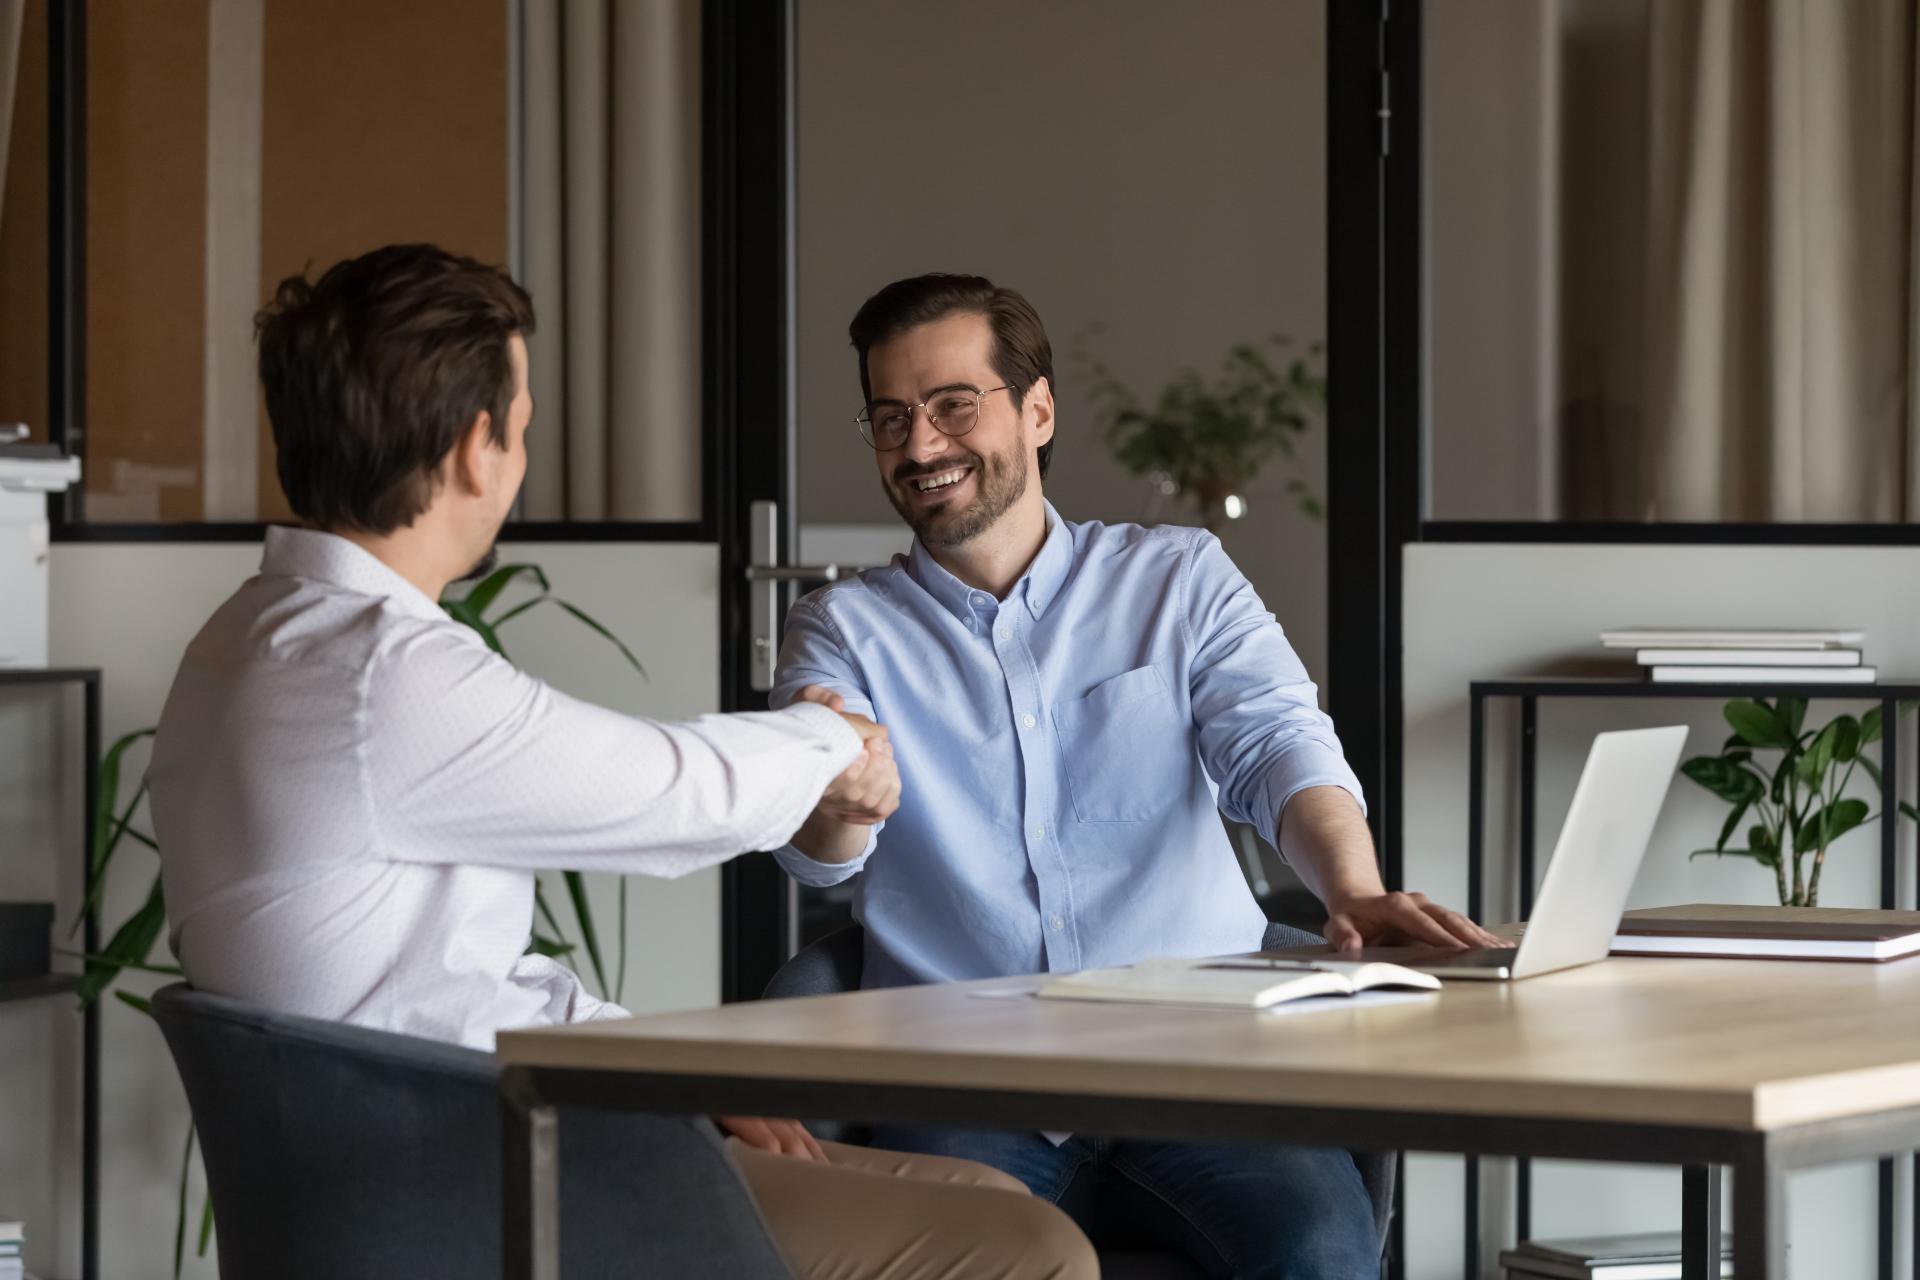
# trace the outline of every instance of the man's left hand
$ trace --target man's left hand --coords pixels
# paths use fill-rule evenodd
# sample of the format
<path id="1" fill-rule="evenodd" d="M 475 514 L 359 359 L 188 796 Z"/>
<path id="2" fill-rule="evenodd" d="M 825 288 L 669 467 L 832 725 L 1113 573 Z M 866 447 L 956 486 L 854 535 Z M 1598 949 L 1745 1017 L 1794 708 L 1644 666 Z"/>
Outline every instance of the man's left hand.
<path id="1" fill-rule="evenodd" d="M 1323 936 L 1338 951 L 1351 951 L 1367 945 L 1426 945 L 1455 948 L 1506 947 L 1512 942 L 1482 929 L 1460 913 L 1430 902 L 1422 893 L 1385 893 L 1355 897 L 1329 904 L 1329 917 Z"/>
<path id="2" fill-rule="evenodd" d="M 772 1153 L 789 1155 L 799 1159 L 824 1162 L 827 1158 L 819 1143 L 800 1122 L 788 1119 L 729 1116 L 714 1116 L 715 1122 L 723 1131 L 736 1137 L 749 1146 Z"/>

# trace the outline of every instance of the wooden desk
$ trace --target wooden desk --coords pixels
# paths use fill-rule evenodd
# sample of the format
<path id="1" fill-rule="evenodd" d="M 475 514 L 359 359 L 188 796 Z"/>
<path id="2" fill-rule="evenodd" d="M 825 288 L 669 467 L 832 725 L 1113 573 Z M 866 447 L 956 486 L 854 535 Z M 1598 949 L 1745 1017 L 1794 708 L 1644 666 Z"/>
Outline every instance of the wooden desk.
<path id="1" fill-rule="evenodd" d="M 1690 1165 L 1687 1226 L 1693 1240 L 1718 1238 L 1717 1168 L 1733 1170 L 1735 1267 L 1742 1280 L 1785 1277 L 1784 1176 L 1790 1169 L 1907 1151 L 1920 1145 L 1920 959 L 1886 965 L 1623 958 L 1515 984 L 1453 983 L 1429 1002 L 1283 1016 L 975 996 L 1018 980 L 857 993 L 501 1034 L 508 1277 L 557 1280 L 554 1104 L 675 1112 L 770 1114 L 979 1127 L 1068 1129 L 1137 1137 L 1230 1140 Z M 1688 1250 L 1688 1277 L 1718 1276 L 1707 1247 Z"/>

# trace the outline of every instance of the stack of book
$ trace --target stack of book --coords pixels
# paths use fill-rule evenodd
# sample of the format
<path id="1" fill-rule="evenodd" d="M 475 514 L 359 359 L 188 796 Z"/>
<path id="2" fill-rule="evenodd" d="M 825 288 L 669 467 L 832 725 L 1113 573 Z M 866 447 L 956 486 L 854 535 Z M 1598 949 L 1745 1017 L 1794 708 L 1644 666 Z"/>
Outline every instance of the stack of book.
<path id="1" fill-rule="evenodd" d="M 22 1255 L 24 1246 L 23 1224 L 16 1222 L 0 1221 L 0 1280 L 22 1280 L 25 1275 Z"/>
<path id="2" fill-rule="evenodd" d="M 1499 1256 L 1508 1280 L 1680 1280 L 1682 1272 L 1681 1239 L 1677 1232 L 1549 1241 L 1524 1241 Z M 1730 1276 L 1730 1236 L 1722 1235 L 1720 1276 Z"/>
<path id="3" fill-rule="evenodd" d="M 1601 641 L 1606 648 L 1635 650 L 1637 662 L 1655 682 L 1704 683 L 1794 683 L 1871 684 L 1877 679 L 1877 668 L 1862 663 L 1863 631 L 1851 630 L 1626 628 L 1602 632 Z"/>

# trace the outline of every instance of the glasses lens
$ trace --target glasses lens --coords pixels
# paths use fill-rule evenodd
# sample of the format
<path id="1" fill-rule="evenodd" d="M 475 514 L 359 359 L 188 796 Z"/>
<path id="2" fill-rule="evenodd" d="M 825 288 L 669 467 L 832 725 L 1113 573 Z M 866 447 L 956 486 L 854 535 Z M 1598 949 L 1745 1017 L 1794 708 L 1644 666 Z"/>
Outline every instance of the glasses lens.
<path id="1" fill-rule="evenodd" d="M 859 419 L 862 434 L 869 444 L 882 450 L 895 448 L 904 442 L 910 430 L 911 411 L 899 404 L 869 405 Z"/>
<path id="2" fill-rule="evenodd" d="M 929 411 L 938 429 L 948 436 L 960 436 L 971 430 L 977 418 L 979 402 L 977 394 L 972 392 L 956 391 L 941 393 L 929 406 Z"/>

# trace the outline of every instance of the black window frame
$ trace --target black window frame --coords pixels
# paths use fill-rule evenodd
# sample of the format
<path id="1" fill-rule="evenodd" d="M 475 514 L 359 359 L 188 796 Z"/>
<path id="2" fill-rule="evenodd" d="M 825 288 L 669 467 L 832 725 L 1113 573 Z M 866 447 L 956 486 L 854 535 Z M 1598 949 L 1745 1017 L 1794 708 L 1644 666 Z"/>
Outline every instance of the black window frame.
<path id="1" fill-rule="evenodd" d="M 48 135 L 49 149 L 48 254 L 48 441 L 81 461 L 84 475 L 87 444 L 85 385 L 87 346 L 85 302 L 86 260 L 86 0 L 48 0 Z M 701 416 L 701 516 L 695 520 L 651 521 L 509 521 L 501 532 L 503 542 L 717 544 L 721 539 L 721 448 L 712 410 L 703 405 Z M 81 484 L 47 498 L 51 540 L 62 543 L 259 543 L 270 521 L 216 521 L 96 523 L 86 520 L 84 478 Z M 718 302 L 711 270 L 703 274 L 702 315 L 712 315 Z M 703 385 L 710 385 L 713 356 L 703 349 Z"/>

